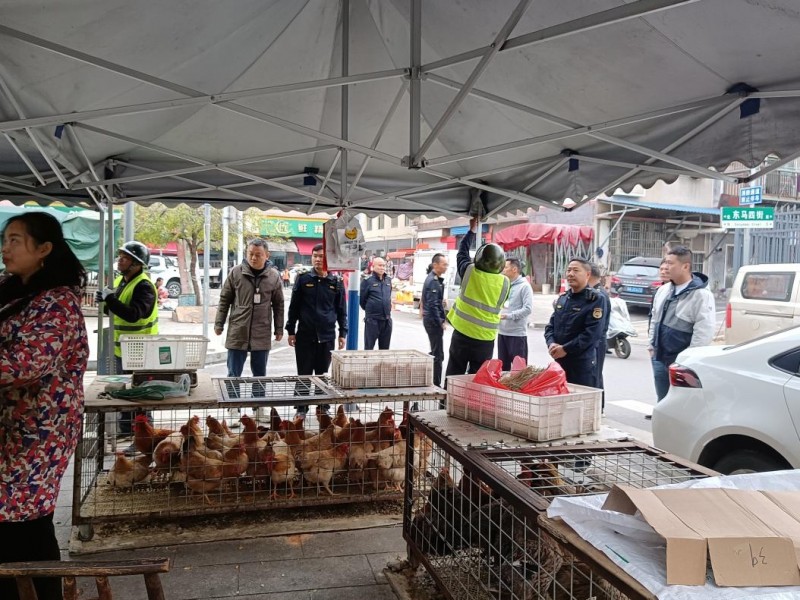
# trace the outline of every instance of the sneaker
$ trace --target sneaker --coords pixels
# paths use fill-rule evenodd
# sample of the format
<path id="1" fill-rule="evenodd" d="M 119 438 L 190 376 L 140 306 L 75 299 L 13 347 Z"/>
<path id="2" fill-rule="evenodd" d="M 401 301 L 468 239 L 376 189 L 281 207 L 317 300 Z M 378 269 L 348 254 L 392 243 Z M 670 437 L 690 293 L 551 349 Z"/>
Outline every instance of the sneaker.
<path id="1" fill-rule="evenodd" d="M 356 403 L 346 403 L 344 406 L 344 410 L 348 413 L 359 412 L 360 410 L 360 406 Z"/>
<path id="2" fill-rule="evenodd" d="M 329 406 L 327 405 L 321 405 L 319 406 L 320 414 L 328 416 L 330 416 L 329 410 Z"/>
<path id="3" fill-rule="evenodd" d="M 237 408 L 230 408 L 227 411 L 227 416 L 228 414 L 227 423 L 230 429 L 235 429 L 240 427 L 240 422 L 239 420 L 241 416 L 240 410 Z"/>
<path id="4" fill-rule="evenodd" d="M 133 457 L 139 452 L 133 443 L 126 448 L 122 451 L 125 456 L 129 457 Z"/>
<path id="5" fill-rule="evenodd" d="M 307 415 L 306 411 L 297 410 L 293 418 L 294 420 L 301 419 L 305 419 Z"/>

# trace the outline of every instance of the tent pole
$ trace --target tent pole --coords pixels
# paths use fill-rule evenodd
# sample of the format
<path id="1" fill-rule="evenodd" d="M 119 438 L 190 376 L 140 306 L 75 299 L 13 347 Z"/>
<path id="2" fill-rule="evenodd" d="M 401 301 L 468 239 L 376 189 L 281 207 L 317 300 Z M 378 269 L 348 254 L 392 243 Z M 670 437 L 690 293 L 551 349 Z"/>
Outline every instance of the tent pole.
<path id="1" fill-rule="evenodd" d="M 410 51 L 410 122 L 408 168 L 412 166 L 412 161 L 419 151 L 420 143 L 421 99 L 421 75 L 420 71 L 421 63 L 421 0 L 411 0 L 411 28 Z"/>
<path id="2" fill-rule="evenodd" d="M 202 335 L 207 339 L 209 334 L 209 293 L 210 283 L 209 279 L 210 271 L 211 237 L 211 205 L 207 202 L 204 206 L 204 248 L 203 283 L 202 287 L 203 301 L 203 318 Z"/>

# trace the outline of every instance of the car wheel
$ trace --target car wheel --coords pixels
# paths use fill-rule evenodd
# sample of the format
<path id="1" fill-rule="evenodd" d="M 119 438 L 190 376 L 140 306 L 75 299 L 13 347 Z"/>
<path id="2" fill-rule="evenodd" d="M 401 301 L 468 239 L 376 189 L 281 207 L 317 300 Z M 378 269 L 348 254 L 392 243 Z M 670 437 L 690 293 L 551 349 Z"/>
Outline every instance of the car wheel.
<path id="1" fill-rule="evenodd" d="M 717 471 L 726 475 L 751 473 L 773 471 L 791 468 L 786 463 L 766 453 L 757 450 L 741 449 L 732 452 L 724 456 L 715 463 L 712 468 Z"/>
<path id="2" fill-rule="evenodd" d="M 622 359 L 626 359 L 630 356 L 631 352 L 631 345 L 629 341 L 625 338 L 616 338 L 614 350 L 617 357 Z"/>
<path id="3" fill-rule="evenodd" d="M 170 298 L 178 298 L 182 291 L 181 282 L 177 279 L 171 279 L 165 286 Z"/>

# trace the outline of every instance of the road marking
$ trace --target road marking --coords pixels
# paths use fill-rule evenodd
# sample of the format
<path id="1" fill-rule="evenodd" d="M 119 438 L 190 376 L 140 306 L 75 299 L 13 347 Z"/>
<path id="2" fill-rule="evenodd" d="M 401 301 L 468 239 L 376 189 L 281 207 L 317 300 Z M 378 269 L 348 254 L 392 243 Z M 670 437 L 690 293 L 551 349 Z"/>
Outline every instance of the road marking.
<path id="1" fill-rule="evenodd" d="M 654 406 L 643 402 L 632 400 L 623 400 L 619 401 L 613 401 L 608 403 L 640 414 L 647 415 L 652 414 Z"/>

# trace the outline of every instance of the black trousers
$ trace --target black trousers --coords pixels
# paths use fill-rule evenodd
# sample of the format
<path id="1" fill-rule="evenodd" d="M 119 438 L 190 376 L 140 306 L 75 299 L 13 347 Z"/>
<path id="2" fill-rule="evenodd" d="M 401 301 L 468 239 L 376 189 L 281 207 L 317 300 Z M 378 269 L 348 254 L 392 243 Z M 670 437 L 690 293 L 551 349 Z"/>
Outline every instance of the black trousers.
<path id="1" fill-rule="evenodd" d="M 494 340 L 477 340 L 466 336 L 454 330 L 451 340 L 448 363 L 445 376 L 471 374 L 476 373 L 484 362 L 492 358 L 494 347 Z"/>
<path id="2" fill-rule="evenodd" d="M 527 336 L 514 336 L 498 335 L 498 357 L 503 363 L 502 367 L 504 371 L 509 371 L 514 357 L 519 356 L 523 358 L 527 361 L 528 357 L 528 343 Z"/>
<path id="3" fill-rule="evenodd" d="M 595 387 L 604 390 L 603 370 L 607 346 L 607 340 L 604 339 L 602 342 L 598 343 L 596 353 L 596 368 L 597 374 Z M 601 410 L 604 409 L 605 401 L 605 394 L 603 390 L 601 404 Z"/>
<path id="4" fill-rule="evenodd" d="M 60 560 L 60 553 L 53 525 L 53 514 L 30 521 L 16 522 L 0 522 L 0 563 L 9 562 L 34 562 L 54 560 Z M 62 587 L 60 578 L 35 578 L 33 582 L 39 600 L 62 600 Z M 5 600 L 19 600 L 15 579 L 0 578 L 0 599 Z"/>
<path id="5" fill-rule="evenodd" d="M 590 350 L 580 357 L 575 358 L 557 359 L 557 361 L 565 370 L 567 381 L 574 384 L 592 387 L 595 387 L 597 383 L 597 362 L 595 352 Z"/>
<path id="6" fill-rule="evenodd" d="M 377 340 L 379 350 L 384 350 L 389 349 L 392 332 L 392 319 L 380 319 L 368 317 L 364 321 L 365 325 L 364 332 L 364 350 L 373 350 Z"/>
<path id="7" fill-rule="evenodd" d="M 331 353 L 334 349 L 335 345 L 335 341 L 318 342 L 314 337 L 308 337 L 297 335 L 296 340 L 295 352 L 297 372 L 298 375 L 324 375 L 329 369 L 331 362 Z M 305 413 L 309 410 L 309 405 L 295 407 L 297 411 Z M 327 410 L 331 406 L 327 404 L 318 405 L 321 410 Z M 301 392 L 296 395 L 306 395 Z"/>
<path id="8" fill-rule="evenodd" d="M 443 340 L 444 330 L 441 325 L 437 325 L 433 323 L 422 321 L 429 340 L 430 346 L 430 355 L 434 357 L 433 372 L 433 381 L 434 385 L 441 387 L 442 381 L 442 372 L 444 356 Z"/>

